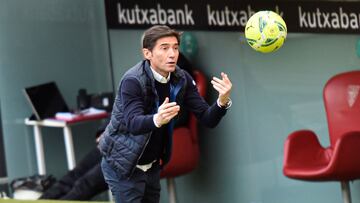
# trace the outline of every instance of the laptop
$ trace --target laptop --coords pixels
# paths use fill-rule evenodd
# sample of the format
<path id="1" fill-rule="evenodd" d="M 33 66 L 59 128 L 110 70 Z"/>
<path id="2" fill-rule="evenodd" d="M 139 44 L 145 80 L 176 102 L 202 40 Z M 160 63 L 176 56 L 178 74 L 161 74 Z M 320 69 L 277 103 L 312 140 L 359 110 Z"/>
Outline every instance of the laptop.
<path id="1" fill-rule="evenodd" d="M 51 82 L 46 83 L 30 87 L 24 88 L 24 92 L 25 96 L 30 104 L 34 114 L 33 118 L 30 117 L 30 120 L 42 120 L 48 118 L 54 118 L 57 112 L 68 112 L 70 111 L 66 103 L 55 82 L 51 81 Z"/>

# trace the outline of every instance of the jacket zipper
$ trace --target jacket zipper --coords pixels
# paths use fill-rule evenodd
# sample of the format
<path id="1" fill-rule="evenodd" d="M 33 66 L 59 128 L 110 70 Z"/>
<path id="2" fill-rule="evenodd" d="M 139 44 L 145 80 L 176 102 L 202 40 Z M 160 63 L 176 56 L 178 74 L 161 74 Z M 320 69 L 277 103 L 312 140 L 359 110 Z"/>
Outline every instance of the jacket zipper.
<path id="1" fill-rule="evenodd" d="M 144 146 L 140 155 L 137 160 L 135 165 L 132 170 L 128 178 L 128 180 L 130 179 L 134 172 L 136 168 L 136 164 L 137 165 L 145 150 L 147 145 L 148 145 L 149 141 L 151 137 L 151 133 L 152 134 L 151 132 Z"/>
<path id="2" fill-rule="evenodd" d="M 128 178 L 128 180 L 130 179 L 134 172 L 136 168 L 136 164 L 137 165 L 145 150 L 151 138 L 152 132 L 151 133 L 150 131 L 149 136 L 144 146 L 140 155 L 137 159 L 136 163 L 132 169 L 132 170 Z M 155 92 L 155 97 L 157 101 L 157 104 L 158 102 L 159 104 L 158 99 L 159 101 L 157 93 L 153 84 L 152 85 L 152 90 L 154 94 Z M 157 106 L 158 108 L 158 103 Z"/>

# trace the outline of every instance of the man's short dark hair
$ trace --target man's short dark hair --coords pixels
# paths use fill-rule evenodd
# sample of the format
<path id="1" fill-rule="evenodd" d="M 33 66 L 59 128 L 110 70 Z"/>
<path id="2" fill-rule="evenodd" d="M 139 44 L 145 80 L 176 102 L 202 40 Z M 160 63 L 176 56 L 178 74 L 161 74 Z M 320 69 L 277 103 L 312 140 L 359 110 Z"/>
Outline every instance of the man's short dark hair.
<path id="1" fill-rule="evenodd" d="M 145 48 L 151 50 L 153 49 L 155 45 L 157 40 L 164 37 L 172 37 L 170 36 L 176 37 L 179 44 L 180 44 L 180 39 L 181 33 L 178 32 L 172 29 L 167 26 L 163 25 L 155 25 L 145 31 L 142 37 L 142 48 Z"/>

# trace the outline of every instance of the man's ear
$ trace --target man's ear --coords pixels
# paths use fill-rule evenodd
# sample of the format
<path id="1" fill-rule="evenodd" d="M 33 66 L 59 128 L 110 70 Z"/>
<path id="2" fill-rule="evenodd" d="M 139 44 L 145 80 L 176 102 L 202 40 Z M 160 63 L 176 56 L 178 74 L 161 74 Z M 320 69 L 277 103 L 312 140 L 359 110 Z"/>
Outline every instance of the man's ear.
<path id="1" fill-rule="evenodd" d="M 142 49 L 143 53 L 145 59 L 150 60 L 152 56 L 152 52 L 148 49 L 146 48 L 144 48 Z"/>

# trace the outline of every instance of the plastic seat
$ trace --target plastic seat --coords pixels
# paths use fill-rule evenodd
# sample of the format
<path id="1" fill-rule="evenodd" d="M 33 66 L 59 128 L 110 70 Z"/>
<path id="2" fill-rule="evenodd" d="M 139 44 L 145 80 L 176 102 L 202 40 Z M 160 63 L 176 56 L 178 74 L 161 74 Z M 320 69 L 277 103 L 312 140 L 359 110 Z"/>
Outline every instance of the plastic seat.
<path id="1" fill-rule="evenodd" d="M 168 186 L 169 198 L 172 203 L 176 202 L 175 184 L 174 178 L 191 172 L 197 167 L 199 160 L 198 132 L 197 127 L 197 122 L 196 117 L 190 112 L 188 125 L 184 127 L 175 128 L 173 132 L 173 143 L 172 154 L 169 162 L 161 172 L 161 177 L 167 179 Z M 204 74 L 197 70 L 193 72 L 194 79 L 200 95 L 204 98 L 206 94 L 207 84 L 206 78 Z"/>
<path id="2" fill-rule="evenodd" d="M 321 146 L 315 133 L 310 130 L 301 130 L 291 133 L 286 140 L 284 148 L 284 158 L 283 171 L 284 175 L 290 178 L 309 181 L 340 181 L 343 195 L 343 202 L 350 203 L 351 199 L 349 181 L 360 178 L 360 106 L 360 71 L 351 71 L 336 75 L 329 80 L 324 87 L 323 96 L 328 124 L 330 142 L 330 146 L 326 147 Z"/>

